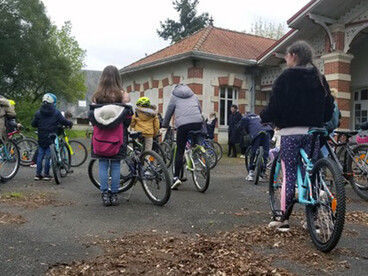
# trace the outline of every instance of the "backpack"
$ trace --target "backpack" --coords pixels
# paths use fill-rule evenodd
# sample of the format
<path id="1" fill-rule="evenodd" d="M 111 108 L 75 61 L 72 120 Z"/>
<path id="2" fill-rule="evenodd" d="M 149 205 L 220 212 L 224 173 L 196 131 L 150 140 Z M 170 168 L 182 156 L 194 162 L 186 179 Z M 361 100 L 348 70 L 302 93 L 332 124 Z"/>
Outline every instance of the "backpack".
<path id="1" fill-rule="evenodd" d="M 112 128 L 99 128 L 97 125 L 93 126 L 93 133 L 92 142 L 93 152 L 97 155 L 109 157 L 113 156 L 119 153 L 120 149 L 123 144 L 123 139 L 124 133 L 123 124 L 119 123 L 116 127 Z"/>

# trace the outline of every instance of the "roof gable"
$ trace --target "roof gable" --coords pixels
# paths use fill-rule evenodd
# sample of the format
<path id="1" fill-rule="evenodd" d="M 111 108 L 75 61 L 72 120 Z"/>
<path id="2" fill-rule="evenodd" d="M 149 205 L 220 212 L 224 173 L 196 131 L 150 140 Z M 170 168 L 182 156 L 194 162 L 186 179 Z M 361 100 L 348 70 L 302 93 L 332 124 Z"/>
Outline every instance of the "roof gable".
<path id="1" fill-rule="evenodd" d="M 254 60 L 267 49 L 276 42 L 276 40 L 234 31 L 218 28 L 211 25 L 185 38 L 172 45 L 169 46 L 142 59 L 137 61 L 122 69 L 122 71 L 130 71 L 143 66 L 146 65 L 159 63 L 164 60 L 187 54 L 195 53 L 202 53 L 222 57 L 246 60 Z"/>

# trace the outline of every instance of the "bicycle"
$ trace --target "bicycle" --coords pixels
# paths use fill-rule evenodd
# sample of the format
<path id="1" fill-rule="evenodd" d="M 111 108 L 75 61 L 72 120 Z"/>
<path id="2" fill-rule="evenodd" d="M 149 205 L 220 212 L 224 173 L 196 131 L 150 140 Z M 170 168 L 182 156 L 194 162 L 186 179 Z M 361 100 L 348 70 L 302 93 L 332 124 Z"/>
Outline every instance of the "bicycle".
<path id="1" fill-rule="evenodd" d="M 216 153 L 217 157 L 217 161 L 220 161 L 223 155 L 223 150 L 221 145 L 216 141 L 209 139 L 205 139 L 204 142 L 210 146 L 208 147 L 211 147 Z"/>
<path id="2" fill-rule="evenodd" d="M 15 142 L 19 150 L 20 154 L 20 165 L 25 166 L 29 166 L 38 147 L 38 143 L 36 139 L 29 137 L 23 135 L 20 129 L 15 129 L 17 130 L 8 133 L 8 139 L 10 139 Z"/>
<path id="3" fill-rule="evenodd" d="M 5 180 L 9 180 L 13 178 L 17 173 L 20 165 L 20 156 L 18 148 L 14 142 L 14 141 L 10 140 L 4 141 L 0 138 L 0 179 Z"/>
<path id="4" fill-rule="evenodd" d="M 332 137 L 328 136 L 328 139 L 323 141 L 323 145 L 327 148 L 329 156 L 337 163 L 342 174 L 346 181 L 349 182 L 353 190 L 364 200 L 368 201 L 368 145 L 363 144 L 359 145 L 353 144 L 350 143 L 350 138 L 357 134 L 359 131 L 334 131 L 338 136 L 338 143 Z M 341 141 L 341 136 L 345 137 L 345 141 Z M 333 150 L 331 146 L 331 142 L 334 148 Z"/>
<path id="5" fill-rule="evenodd" d="M 267 163 L 266 165 L 263 157 L 264 153 L 264 149 L 263 146 L 259 146 L 257 149 L 254 159 L 252 163 L 255 169 L 254 170 L 254 185 L 258 185 L 260 176 L 261 176 L 262 171 L 264 174 L 267 167 Z M 245 166 L 248 173 L 249 173 L 249 169 L 248 169 L 251 164 L 251 152 L 252 148 L 253 147 L 249 146 L 246 151 L 245 156 Z M 258 135 L 266 135 L 266 132 L 262 132 Z"/>
<path id="6" fill-rule="evenodd" d="M 281 210 L 280 201 L 283 178 L 283 173 L 281 169 L 281 160 L 282 150 L 277 159 L 274 160 L 269 181 L 269 200 L 274 221 L 275 220 L 283 220 L 284 216 L 288 217 L 291 213 L 294 204 L 299 203 L 306 206 L 306 211 L 307 227 L 313 243 L 317 249 L 323 252 L 329 252 L 336 246 L 341 236 L 343 230 L 345 218 L 345 197 L 344 180 L 336 162 L 328 158 L 322 158 L 313 164 L 311 156 L 314 150 L 316 139 L 321 135 L 325 136 L 327 133 L 325 129 L 313 128 L 308 132 L 313 135 L 311 154 L 307 154 L 304 149 L 300 149 L 299 156 L 300 161 L 297 168 L 297 188 L 296 197 L 284 214 Z"/>
<path id="7" fill-rule="evenodd" d="M 165 164 L 160 156 L 155 152 L 150 150 L 141 152 L 141 144 L 136 140 L 142 137 L 140 132 L 130 132 L 129 136 L 131 140 L 132 147 L 128 145 L 127 157 L 121 160 L 120 174 L 121 172 L 119 193 L 124 192 L 131 189 L 127 199 L 128 202 L 133 192 L 132 187 L 139 181 L 142 185 L 144 192 L 153 204 L 161 206 L 167 203 L 171 194 L 171 180 Z M 99 183 L 97 159 L 91 159 L 88 166 L 88 174 L 92 183 L 96 188 L 100 189 L 100 183 Z"/>
<path id="8" fill-rule="evenodd" d="M 71 156 L 70 162 L 70 166 L 73 167 L 77 167 L 82 165 L 87 159 L 88 154 L 87 149 L 84 144 L 76 140 L 69 140 L 65 130 L 65 129 L 64 125 L 60 130 L 60 135 L 64 142 L 68 148 Z"/>
<path id="9" fill-rule="evenodd" d="M 68 173 L 72 173 L 73 171 L 69 168 L 71 168 L 71 155 L 68 147 L 64 140 L 61 138 L 55 133 L 50 133 L 49 138 L 53 139 L 53 143 L 49 146 L 50 150 L 51 161 L 51 165 L 53 172 L 54 177 L 56 184 L 61 184 L 61 177 L 65 177 Z"/>
<path id="10" fill-rule="evenodd" d="M 200 131 L 190 131 L 188 135 L 189 138 L 186 144 L 183 166 L 180 172 L 181 178 L 183 178 L 184 170 L 185 169 L 190 172 L 191 172 L 193 181 L 197 190 L 203 193 L 208 189 L 210 181 L 210 173 L 209 162 L 207 158 L 206 149 L 202 146 L 197 144 L 193 145 L 196 137 L 202 132 Z M 175 146 L 173 150 L 172 157 L 172 171 L 174 176 L 175 168 L 175 158 L 177 150 L 177 146 Z"/>

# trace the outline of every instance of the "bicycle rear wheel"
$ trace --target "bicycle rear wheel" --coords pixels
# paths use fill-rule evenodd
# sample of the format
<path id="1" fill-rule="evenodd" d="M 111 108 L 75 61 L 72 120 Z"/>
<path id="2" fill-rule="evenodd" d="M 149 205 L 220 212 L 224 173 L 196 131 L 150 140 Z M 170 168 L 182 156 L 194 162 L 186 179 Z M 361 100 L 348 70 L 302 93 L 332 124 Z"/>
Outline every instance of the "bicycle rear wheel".
<path id="1" fill-rule="evenodd" d="M 38 143 L 35 139 L 31 138 L 26 138 L 18 140 L 17 140 L 16 144 L 19 150 L 20 154 L 20 165 L 25 166 L 29 166 L 38 147 Z"/>
<path id="2" fill-rule="evenodd" d="M 275 221 L 279 221 L 281 219 L 283 212 L 282 214 L 281 205 L 281 193 L 284 176 L 283 173 L 281 166 L 281 161 L 277 159 L 275 159 L 272 164 L 269 181 L 269 199 L 272 213 L 274 222 Z"/>
<path id="3" fill-rule="evenodd" d="M 51 164 L 54 177 L 56 184 L 61 184 L 61 178 L 60 165 L 59 163 L 56 149 L 55 144 L 51 144 L 50 147 Z"/>
<path id="4" fill-rule="evenodd" d="M 207 156 L 205 152 L 201 150 L 202 149 L 198 147 L 193 150 L 192 158 L 193 158 L 192 178 L 196 188 L 198 191 L 203 193 L 208 189 L 210 181 L 210 173 L 209 162 L 207 158 Z"/>
<path id="5" fill-rule="evenodd" d="M 344 180 L 340 171 L 336 163 L 330 159 L 324 158 L 316 162 L 313 168 L 311 180 L 313 189 L 313 193 L 312 197 L 316 200 L 316 204 L 308 204 L 306 207 L 306 215 L 308 228 L 312 241 L 319 251 L 328 252 L 335 247 L 339 240 L 343 230 L 345 218 L 345 199 Z"/>
<path id="6" fill-rule="evenodd" d="M 61 160 L 60 167 L 60 171 L 61 177 L 63 177 L 67 176 L 68 172 L 69 174 L 71 170 L 71 154 L 66 144 L 62 143 L 59 145 L 61 146 L 60 153 Z"/>
<path id="7" fill-rule="evenodd" d="M 87 154 L 87 149 L 84 144 L 78 141 L 74 140 L 70 140 L 69 142 L 70 146 L 71 147 L 73 152 L 71 156 L 71 167 L 76 167 L 80 166 L 86 161 L 88 153 Z"/>
<path id="8" fill-rule="evenodd" d="M 354 154 L 353 158 L 349 157 L 348 164 L 348 172 L 352 172 L 354 174 L 349 176 L 349 181 L 353 189 L 363 200 L 368 201 L 368 145 L 360 145 L 353 149 Z"/>
<path id="9" fill-rule="evenodd" d="M 209 166 L 211 170 L 212 169 L 216 166 L 218 161 L 217 159 L 217 155 L 214 149 L 210 148 L 205 148 L 206 153 L 208 162 L 209 162 Z"/>
<path id="10" fill-rule="evenodd" d="M 166 160 L 166 163 L 167 167 L 171 167 L 170 166 L 172 162 L 172 150 L 170 146 L 167 142 L 162 142 L 159 144 L 162 149 L 164 152 Z"/>
<path id="11" fill-rule="evenodd" d="M 6 142 L 1 141 L 0 148 L 0 176 L 5 180 L 9 180 L 13 178 L 16 174 L 19 168 L 20 164 L 20 156 L 18 148 L 15 143 L 11 140 L 7 140 Z"/>
<path id="12" fill-rule="evenodd" d="M 256 165 L 254 174 L 254 185 L 258 185 L 260 175 L 263 169 L 263 154 L 264 150 L 262 146 L 260 146 L 258 150 L 258 152 L 256 156 Z"/>
<path id="13" fill-rule="evenodd" d="M 140 156 L 142 173 L 143 173 L 142 177 L 140 180 L 144 191 L 149 199 L 156 205 L 162 206 L 162 205 L 166 204 L 170 197 L 171 193 L 171 183 L 169 173 L 165 164 L 160 155 L 153 151 L 143 151 Z"/>
<path id="14" fill-rule="evenodd" d="M 206 139 L 205 141 L 207 142 L 216 153 L 217 157 L 217 161 L 219 161 L 222 157 L 223 153 L 222 146 L 217 142 L 210 139 Z"/>
<path id="15" fill-rule="evenodd" d="M 166 158 L 166 154 L 164 150 L 161 147 L 156 141 L 153 141 L 152 150 L 158 154 L 161 158 L 165 164 L 167 168 L 168 166 L 169 168 L 169 162 Z"/>
<path id="16" fill-rule="evenodd" d="M 120 184 L 118 192 L 119 193 L 129 190 L 133 185 L 135 183 L 136 179 L 133 172 L 132 171 L 132 161 L 129 157 L 120 161 Z M 91 159 L 88 165 L 88 175 L 92 183 L 96 188 L 100 190 L 99 173 L 99 167 L 98 163 L 98 159 Z M 111 190 L 110 186 L 109 185 L 109 190 Z"/>

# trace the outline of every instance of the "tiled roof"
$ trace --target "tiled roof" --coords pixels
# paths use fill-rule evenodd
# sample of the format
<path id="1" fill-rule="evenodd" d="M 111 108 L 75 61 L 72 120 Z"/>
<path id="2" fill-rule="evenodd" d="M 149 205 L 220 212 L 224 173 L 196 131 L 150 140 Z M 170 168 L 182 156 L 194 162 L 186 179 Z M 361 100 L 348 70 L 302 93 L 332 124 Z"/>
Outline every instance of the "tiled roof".
<path id="1" fill-rule="evenodd" d="M 191 52 L 196 52 L 232 58 L 248 60 L 251 59 L 256 60 L 258 56 L 276 42 L 276 40 L 239 32 L 218 28 L 211 25 L 202 29 L 190 36 L 181 40 L 176 43 L 146 57 L 131 64 L 123 69 L 132 69 L 138 66 L 156 62 L 168 58 Z"/>

